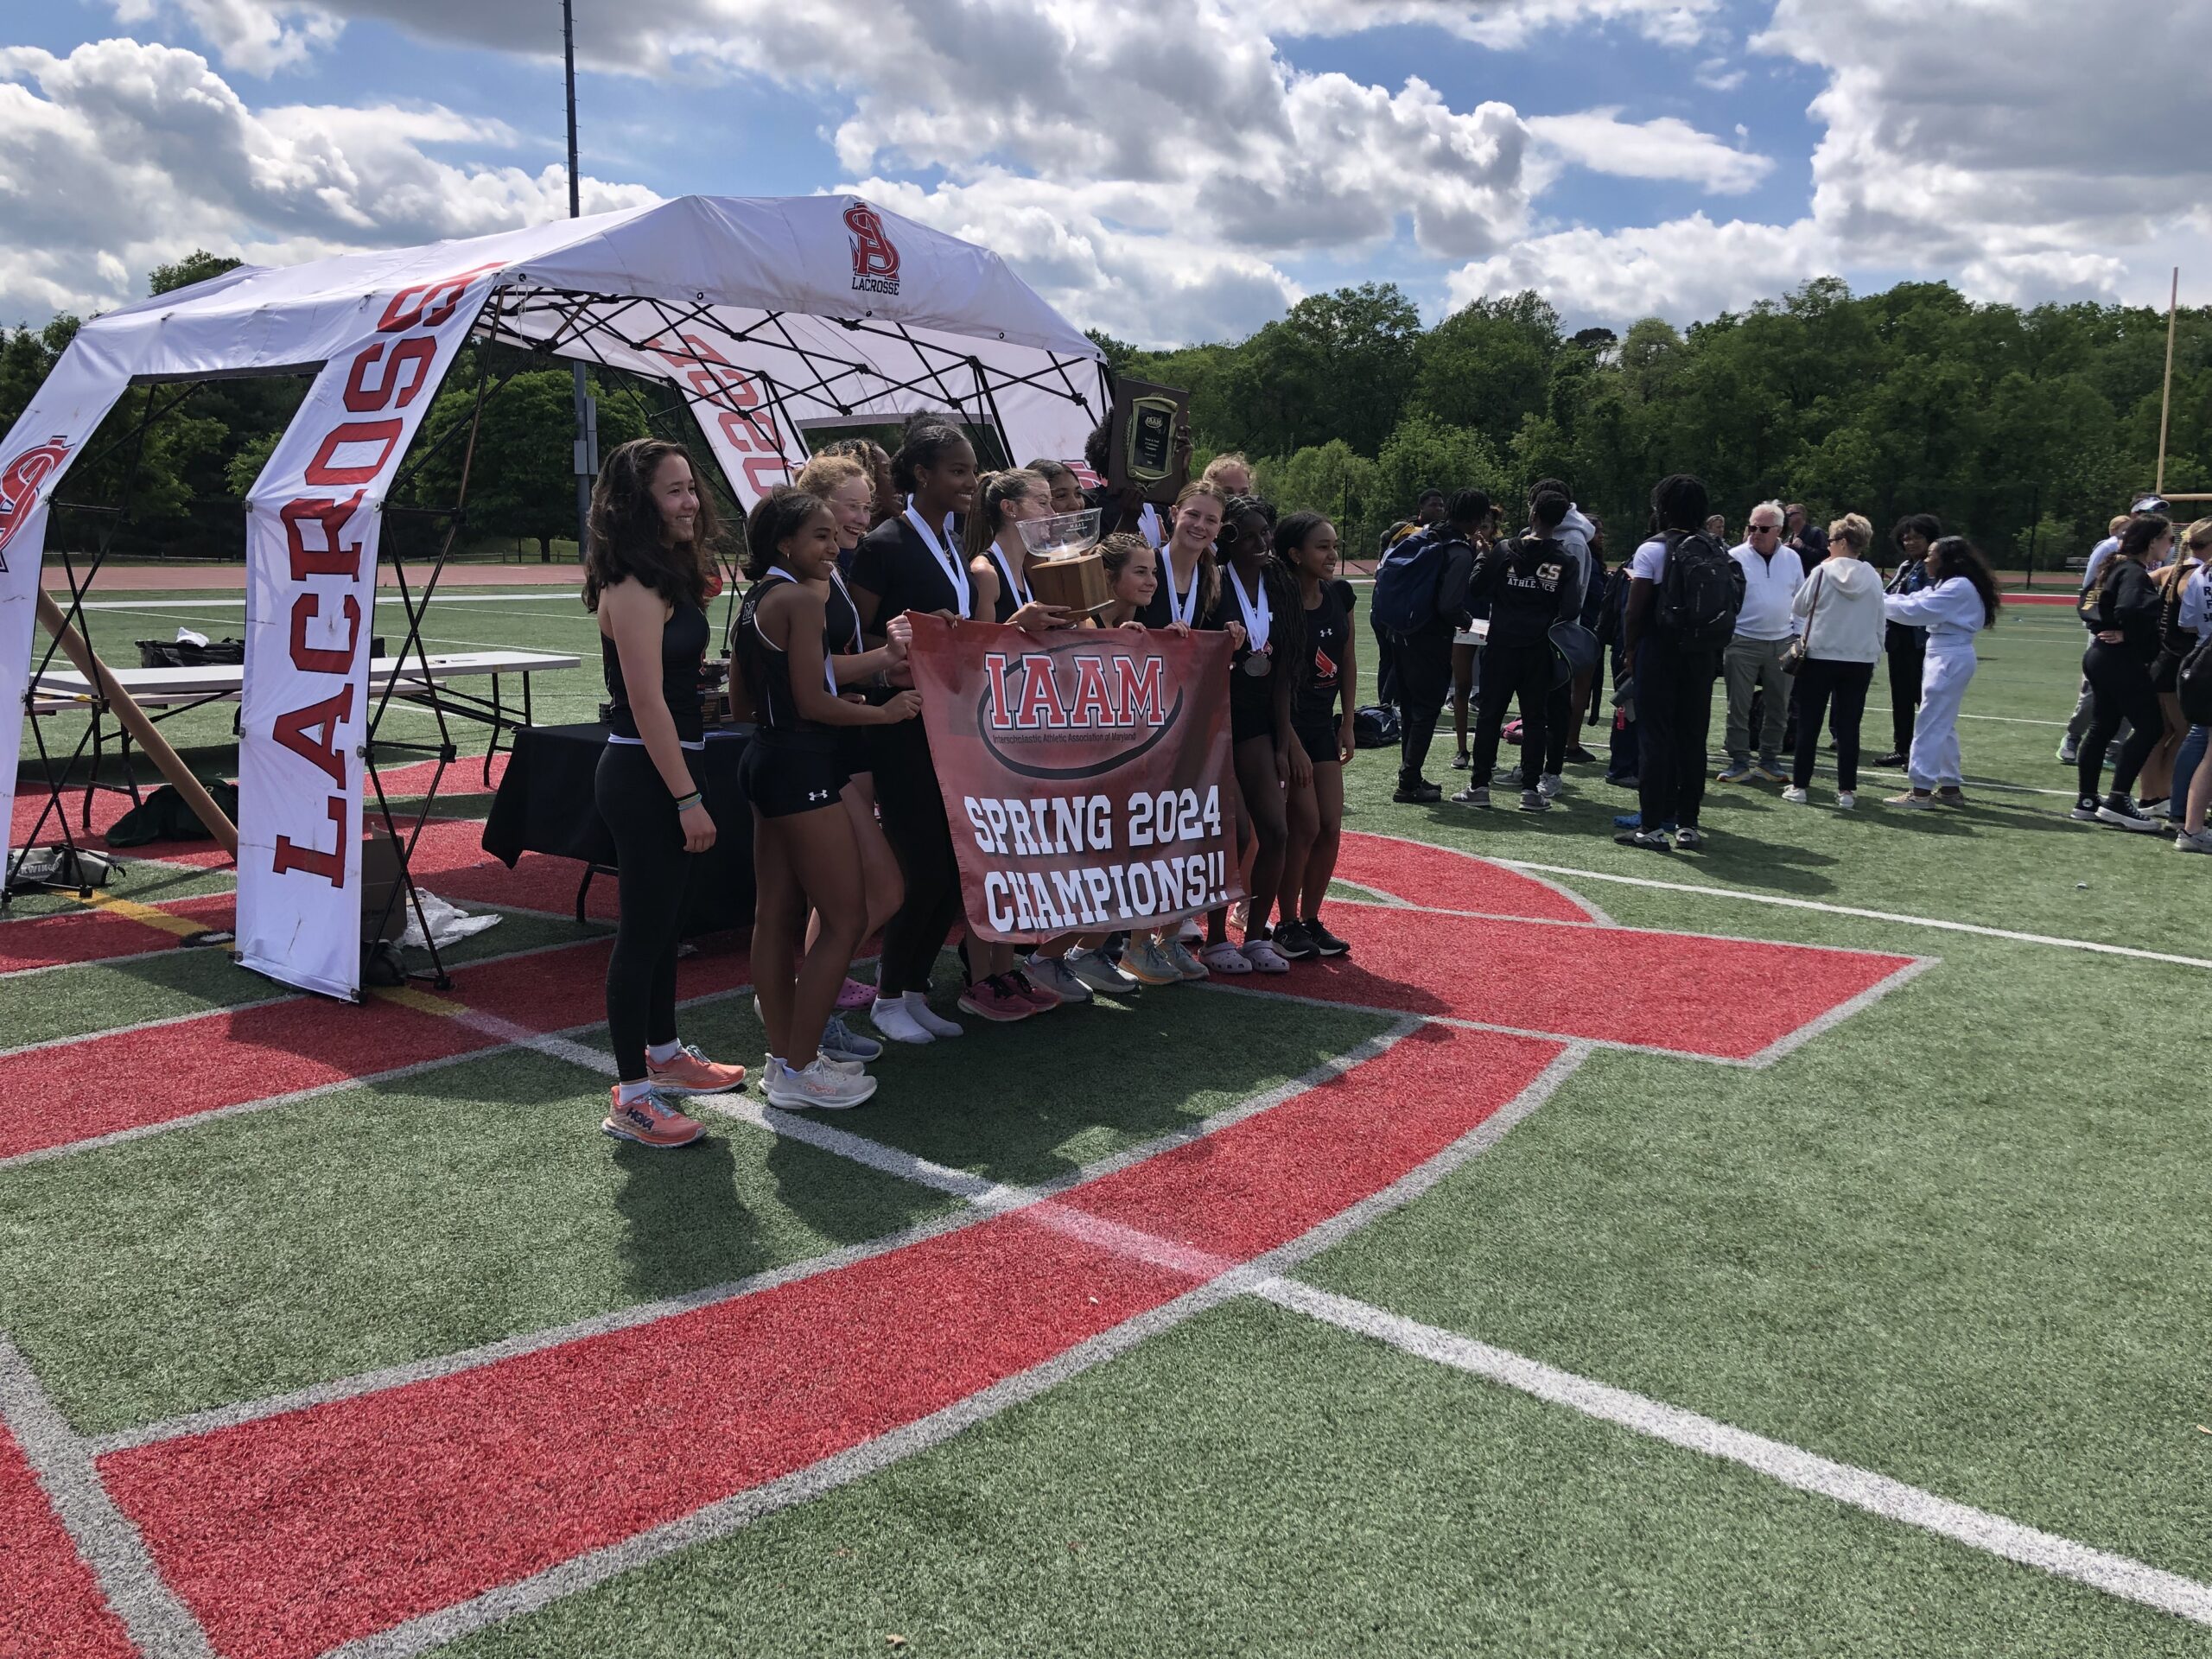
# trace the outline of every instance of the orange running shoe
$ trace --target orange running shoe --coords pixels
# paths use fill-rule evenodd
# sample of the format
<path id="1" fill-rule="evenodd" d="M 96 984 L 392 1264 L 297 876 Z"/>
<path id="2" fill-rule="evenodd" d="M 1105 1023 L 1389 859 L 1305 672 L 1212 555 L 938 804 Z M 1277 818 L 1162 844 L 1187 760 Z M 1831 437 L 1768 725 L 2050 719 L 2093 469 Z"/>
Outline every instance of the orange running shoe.
<path id="1" fill-rule="evenodd" d="M 655 1090 L 650 1090 L 626 1105 L 618 1084 L 610 1089 L 611 1102 L 609 1116 L 601 1122 L 602 1132 L 612 1137 L 655 1147 L 672 1148 L 688 1146 L 703 1135 L 704 1125 L 675 1110 Z"/>
<path id="2" fill-rule="evenodd" d="M 746 1080 L 747 1070 L 742 1065 L 721 1065 L 709 1061 L 696 1046 L 686 1045 L 666 1063 L 656 1063 L 647 1055 L 647 1077 L 655 1088 L 667 1093 L 685 1096 L 724 1094 L 739 1091 Z"/>

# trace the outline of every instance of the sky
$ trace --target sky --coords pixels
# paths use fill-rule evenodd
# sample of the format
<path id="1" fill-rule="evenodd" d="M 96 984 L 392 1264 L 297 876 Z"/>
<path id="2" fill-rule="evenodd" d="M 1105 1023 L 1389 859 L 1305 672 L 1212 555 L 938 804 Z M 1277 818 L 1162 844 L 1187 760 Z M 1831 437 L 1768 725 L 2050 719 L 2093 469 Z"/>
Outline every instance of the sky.
<path id="1" fill-rule="evenodd" d="M 1481 296 L 1537 289 L 1573 327 L 1707 318 L 1834 273 L 1864 292 L 1909 278 L 1948 280 L 1977 300 L 2165 302 L 2171 267 L 2183 265 L 2183 302 L 2212 302 L 2212 154 L 2177 67 L 2209 60 L 2212 3 L 2163 0 L 576 0 L 582 188 L 587 213 L 689 194 L 777 195 L 845 191 L 995 249 L 1074 322 L 1149 346 L 1243 337 L 1308 294 L 1360 281 L 1396 282 L 1433 321 Z M 545 0 L 0 0 L 0 325 L 100 310 L 143 295 L 147 270 L 199 246 L 265 264 L 499 231 L 566 213 L 559 3 Z"/>

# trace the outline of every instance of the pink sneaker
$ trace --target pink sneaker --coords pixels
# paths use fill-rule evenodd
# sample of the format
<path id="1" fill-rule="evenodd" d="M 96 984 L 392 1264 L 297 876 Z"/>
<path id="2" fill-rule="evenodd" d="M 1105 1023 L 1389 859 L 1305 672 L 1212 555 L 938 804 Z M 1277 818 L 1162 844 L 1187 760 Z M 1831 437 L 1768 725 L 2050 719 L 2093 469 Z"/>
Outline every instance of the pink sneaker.
<path id="1" fill-rule="evenodd" d="M 835 1002 L 836 1008 L 842 1011 L 866 1008 L 872 1006 L 875 998 L 875 988 L 848 976 L 844 981 Z"/>
<path id="2" fill-rule="evenodd" d="M 1065 999 L 1056 992 L 1038 981 L 1031 979 L 1022 969 L 1017 969 L 1002 976 L 1017 995 L 1027 1001 L 1037 1012 L 1043 1012 L 1059 1007 Z"/>
<path id="3" fill-rule="evenodd" d="M 719 1064 L 709 1061 L 696 1046 L 685 1045 L 665 1063 L 657 1063 L 647 1056 L 647 1076 L 653 1087 L 667 1094 L 690 1096 L 728 1093 L 741 1089 L 747 1073 L 744 1065 L 734 1064 Z"/>
<path id="4" fill-rule="evenodd" d="M 964 988 L 957 1001 L 958 1007 L 976 1016 L 996 1022 L 1013 1022 L 1029 1017 L 1039 1010 L 1034 1003 L 1020 995 L 1004 976 L 995 976 Z"/>

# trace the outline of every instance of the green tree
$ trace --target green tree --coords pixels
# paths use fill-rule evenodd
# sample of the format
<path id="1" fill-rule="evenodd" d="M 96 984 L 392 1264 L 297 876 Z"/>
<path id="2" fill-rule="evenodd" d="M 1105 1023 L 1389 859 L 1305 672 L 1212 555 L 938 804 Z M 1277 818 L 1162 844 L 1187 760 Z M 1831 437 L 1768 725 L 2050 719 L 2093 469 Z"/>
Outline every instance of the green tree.
<path id="1" fill-rule="evenodd" d="M 156 266 L 148 275 L 149 295 L 158 296 L 202 282 L 240 267 L 244 262 L 237 258 L 214 255 L 204 250 L 197 249 L 175 262 Z"/>
<path id="2" fill-rule="evenodd" d="M 1479 430 L 1500 448 L 1512 441 L 1526 417 L 1546 410 L 1554 363 L 1560 351 L 1559 318 L 1549 303 L 1530 291 L 1495 300 L 1481 299 L 1449 316 L 1419 340 L 1408 408 L 1443 424 Z"/>

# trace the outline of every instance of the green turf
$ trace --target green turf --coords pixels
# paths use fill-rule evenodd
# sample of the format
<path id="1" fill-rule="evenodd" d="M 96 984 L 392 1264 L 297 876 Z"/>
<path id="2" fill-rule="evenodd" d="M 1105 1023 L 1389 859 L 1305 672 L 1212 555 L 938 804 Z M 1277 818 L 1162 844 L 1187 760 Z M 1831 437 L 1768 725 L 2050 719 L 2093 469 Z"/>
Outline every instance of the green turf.
<path id="1" fill-rule="evenodd" d="M 786 1656 L 1264 1656 L 1305 1655 L 1694 1656 L 2088 1659 L 2201 1654 L 2202 1635 L 2173 1620 L 1417 1361 L 1273 1309 L 1244 1302 L 1220 1309 L 920 1459 L 454 1645 L 453 1659 L 712 1659 Z"/>

